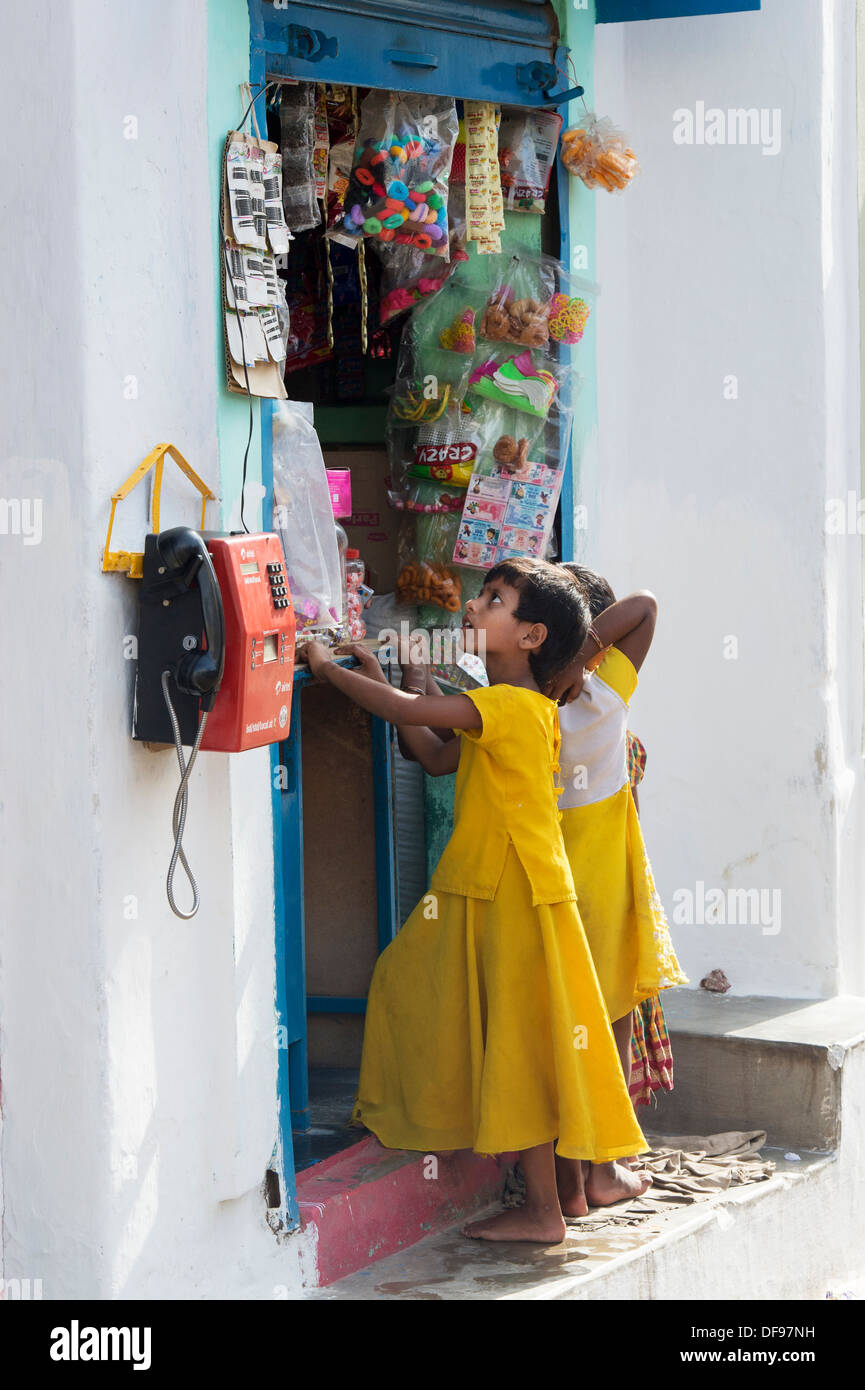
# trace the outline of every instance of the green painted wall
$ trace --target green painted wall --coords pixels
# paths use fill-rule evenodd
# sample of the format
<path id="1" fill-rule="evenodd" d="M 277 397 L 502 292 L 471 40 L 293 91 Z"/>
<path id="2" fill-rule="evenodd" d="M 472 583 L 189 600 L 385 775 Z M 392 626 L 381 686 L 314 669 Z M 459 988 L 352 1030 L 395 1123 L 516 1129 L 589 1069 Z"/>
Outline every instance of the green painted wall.
<path id="1" fill-rule="evenodd" d="M 207 0 L 207 119 L 213 217 L 214 310 L 216 318 L 216 379 L 219 384 L 217 427 L 222 526 L 226 526 L 231 512 L 240 495 L 243 458 L 249 430 L 249 403 L 245 396 L 229 392 L 226 388 L 219 258 L 218 200 L 220 195 L 223 147 L 228 131 L 237 127 L 247 104 L 241 97 L 240 84 L 249 81 L 250 36 L 247 0 Z M 261 482 L 260 404 L 253 399 L 253 435 L 248 458 L 247 482 Z M 253 531 L 260 525 L 260 510 L 249 504 L 245 510 L 246 525 Z"/>
<path id="2" fill-rule="evenodd" d="M 575 506 L 582 504 L 587 508 L 590 527 L 597 514 L 597 482 L 596 463 L 597 411 L 596 334 L 597 314 L 603 312 L 602 294 L 586 327 L 576 358 L 583 385 L 576 404 L 572 448 Z M 573 1 L 555 0 L 563 41 L 569 49 L 574 72 L 570 85 L 577 83 L 585 88 L 585 97 L 567 104 L 564 129 L 576 125 L 587 110 L 594 111 L 594 58 L 595 0 L 586 0 L 586 8 L 577 8 Z M 595 202 L 597 195 L 578 179 L 568 176 L 568 245 L 562 259 L 570 258 L 571 269 L 591 280 L 597 280 Z M 587 548 L 587 529 L 576 529 L 573 559 L 585 560 Z M 585 267 L 574 258 L 585 247 Z"/>

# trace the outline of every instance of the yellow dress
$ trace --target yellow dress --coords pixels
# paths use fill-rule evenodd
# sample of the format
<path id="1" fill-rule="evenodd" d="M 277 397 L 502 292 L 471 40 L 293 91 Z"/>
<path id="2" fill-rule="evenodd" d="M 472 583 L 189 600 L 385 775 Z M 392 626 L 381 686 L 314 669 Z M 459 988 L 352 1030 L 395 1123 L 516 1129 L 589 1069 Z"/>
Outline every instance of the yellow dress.
<path id="1" fill-rule="evenodd" d="M 602 1161 L 642 1151 L 646 1146 L 632 1108 L 580 918 L 560 830 L 554 781 L 559 741 L 556 705 L 538 692 L 502 685 L 470 693 L 483 719 L 483 729 L 463 731 L 454 805 L 454 829 L 425 896 L 377 962 L 369 993 L 356 1115 L 387 1147 L 423 1151 L 470 1148 L 486 1154 L 520 1150 L 557 1139 L 557 1152 L 565 1157 Z"/>
<path id="2" fill-rule="evenodd" d="M 627 773 L 627 708 L 637 684 L 637 673 L 628 657 L 613 647 L 585 684 L 581 697 L 560 710 L 564 791 L 562 798 L 562 832 L 577 891 L 581 916 L 601 988 L 612 1021 L 628 1015 L 638 1004 L 662 990 L 687 982 L 675 955 L 664 910 L 655 886 Z"/>

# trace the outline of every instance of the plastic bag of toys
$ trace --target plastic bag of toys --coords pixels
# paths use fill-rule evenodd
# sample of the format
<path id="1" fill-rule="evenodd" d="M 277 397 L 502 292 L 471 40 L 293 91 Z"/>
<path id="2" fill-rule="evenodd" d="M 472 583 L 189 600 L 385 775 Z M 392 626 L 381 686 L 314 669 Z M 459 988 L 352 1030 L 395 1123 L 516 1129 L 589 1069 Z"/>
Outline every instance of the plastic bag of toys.
<path id="1" fill-rule="evenodd" d="M 561 142 L 561 159 L 569 173 L 581 179 L 588 188 L 601 187 L 611 192 L 620 191 L 627 187 L 639 168 L 634 151 L 628 144 L 626 136 L 607 117 L 599 118 L 592 112 L 579 125 L 564 132 Z"/>
<path id="2" fill-rule="evenodd" d="M 408 246 L 401 246 L 387 251 L 382 278 L 382 295 L 380 303 L 380 320 L 383 325 L 399 315 L 413 308 L 424 299 L 439 290 L 453 270 L 469 258 L 465 246 L 463 223 L 462 233 L 458 230 L 451 231 L 449 241 L 450 261 L 444 261 L 440 255 L 432 255 Z"/>
<path id="3" fill-rule="evenodd" d="M 455 391 L 451 383 L 438 381 L 432 376 L 426 378 L 420 377 L 398 378 L 389 390 L 390 396 L 386 429 L 404 429 L 435 423 L 443 417 L 453 399 L 458 399 L 461 394 L 460 387 Z"/>
<path id="4" fill-rule="evenodd" d="M 439 290 L 457 267 L 468 260 L 463 188 L 451 186 L 448 205 L 449 260 L 409 245 L 395 245 L 374 240 L 372 244 L 380 255 L 382 266 L 380 321 L 382 325 L 413 308 L 420 302 Z"/>
<path id="5" fill-rule="evenodd" d="M 593 306 L 597 287 L 591 283 L 568 275 L 561 263 L 552 257 L 521 252 L 514 255 L 505 263 L 494 287 L 487 300 L 478 324 L 478 336 L 493 342 L 512 343 L 534 349 L 548 349 L 551 342 L 569 346 L 576 344 L 581 338 Z"/>
<path id="6" fill-rule="evenodd" d="M 568 375 L 568 369 L 560 364 L 539 354 L 536 362 L 528 348 L 521 351 L 506 351 L 492 352 L 487 356 L 476 354 L 476 364 L 470 373 L 467 390 L 469 396 L 478 396 L 542 421 L 546 419 L 563 379 Z"/>
<path id="7" fill-rule="evenodd" d="M 439 420 L 450 406 L 462 401 L 468 381 L 474 348 L 453 351 L 450 335 L 455 329 L 455 322 L 468 306 L 476 310 L 484 303 L 482 295 L 458 283 L 456 275 L 439 291 L 419 303 L 412 312 L 400 336 L 395 385 L 391 390 L 388 423 L 398 426 L 432 424 Z"/>
<path id="8" fill-rule="evenodd" d="M 342 220 L 328 234 L 350 246 L 369 236 L 386 245 L 411 247 L 447 259 L 449 254 L 447 208 L 449 175 L 458 126 L 455 103 L 452 98 L 374 90 L 362 102 L 358 137 Z"/>
<path id="9" fill-rule="evenodd" d="M 474 415 L 467 412 L 458 400 L 453 400 L 435 421 L 419 422 L 412 428 L 392 417 L 386 425 L 385 439 L 390 467 L 391 488 L 390 501 L 395 507 L 408 498 L 409 490 L 420 480 L 456 488 L 464 488 L 483 448 L 482 434 L 475 423 Z"/>

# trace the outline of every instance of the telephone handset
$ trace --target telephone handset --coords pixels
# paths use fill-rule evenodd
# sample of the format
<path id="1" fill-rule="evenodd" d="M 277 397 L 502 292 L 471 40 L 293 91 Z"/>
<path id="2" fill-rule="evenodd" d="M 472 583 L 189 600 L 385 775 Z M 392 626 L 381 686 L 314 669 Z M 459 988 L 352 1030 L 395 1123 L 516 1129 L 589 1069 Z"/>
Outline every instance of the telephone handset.
<path id="1" fill-rule="evenodd" d="M 273 533 L 200 533 L 185 527 L 177 527 L 146 537 L 140 591 L 139 645 L 132 736 L 147 743 L 174 744 L 181 775 L 173 812 L 174 847 L 167 879 L 167 895 L 173 911 L 183 919 L 194 916 L 199 906 L 198 888 L 182 848 L 190 775 L 199 750 L 232 752 L 273 743 L 287 736 L 293 682 L 295 622 L 279 537 Z M 174 901 L 173 876 L 179 860 L 193 890 L 193 906 L 186 913 Z M 183 745 L 192 745 L 188 761 L 184 758 Z"/>
<path id="2" fill-rule="evenodd" d="M 201 697 L 201 712 L 209 712 L 212 708 L 223 677 L 225 653 L 225 623 L 222 599 L 212 560 L 201 535 L 187 527 L 176 527 L 159 533 L 156 539 L 156 549 L 165 566 L 160 566 L 188 591 L 196 581 L 200 592 L 206 651 L 188 650 L 179 658 L 172 673 L 179 690 L 187 694 Z"/>

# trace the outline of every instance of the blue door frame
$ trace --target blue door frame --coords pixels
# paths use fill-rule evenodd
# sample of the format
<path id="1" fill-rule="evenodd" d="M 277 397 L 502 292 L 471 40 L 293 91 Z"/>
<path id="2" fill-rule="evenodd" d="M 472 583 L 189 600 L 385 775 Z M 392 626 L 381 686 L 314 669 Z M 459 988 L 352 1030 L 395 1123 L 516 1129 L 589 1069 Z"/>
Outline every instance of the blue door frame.
<path id="1" fill-rule="evenodd" d="M 307 995 L 303 839 L 302 726 L 301 707 L 303 692 L 314 681 L 308 671 L 295 672 L 288 739 L 271 747 L 274 842 L 274 884 L 279 1132 L 278 1146 L 282 1168 L 284 1218 L 289 1229 L 299 1223 L 292 1135 L 306 1131 L 310 1125 L 307 1032 L 308 1013 L 364 1013 L 366 998 Z M 379 953 L 394 938 L 398 925 L 398 875 L 394 838 L 393 728 L 380 719 L 372 718 L 374 837 L 376 864 L 377 925 Z M 264 516 L 273 514 L 272 401 L 261 400 L 262 482 L 266 489 Z M 350 658 L 340 664 L 355 665 Z"/>
<path id="2" fill-rule="evenodd" d="M 278 1146 L 283 1188 L 282 1217 L 288 1230 L 299 1224 L 292 1135 L 310 1127 L 306 1016 L 310 1013 L 364 1013 L 366 999 L 305 994 L 305 923 L 303 877 L 303 820 L 301 702 L 311 676 L 302 671 L 295 676 L 289 737 L 271 750 L 274 845 L 275 932 L 279 1131 Z M 467 72 L 472 75 L 467 96 L 521 105 L 548 104 L 545 91 L 560 80 L 554 71 L 528 70 L 550 56 L 541 25 L 534 22 L 531 2 L 518 6 L 525 31 L 513 33 L 514 61 L 473 72 L 464 50 L 448 42 L 452 35 L 434 35 L 436 66 L 405 64 L 402 59 L 430 58 L 429 52 L 408 52 L 404 33 L 375 56 L 367 44 L 344 44 L 345 56 L 337 66 L 326 60 L 338 55 L 325 43 L 325 52 L 312 57 L 292 49 L 291 23 L 316 21 L 315 6 L 293 5 L 286 11 L 265 10 L 260 0 L 249 0 L 251 41 L 250 80 L 253 90 L 262 90 L 269 76 L 290 74 L 303 79 L 389 87 L 399 84 L 406 88 L 463 95 Z M 372 720 L 375 845 L 379 951 L 392 940 L 398 926 L 398 888 L 393 819 L 393 729 L 379 719 Z M 264 525 L 273 507 L 272 401 L 261 399 L 260 412 Z M 567 457 L 561 502 L 563 556 L 573 554 L 573 485 L 571 459 Z M 488 47 L 489 6 L 460 2 L 465 12 L 473 11 L 478 29 L 475 42 Z M 339 15 L 339 23 L 374 23 L 370 15 L 349 15 L 352 8 L 371 10 L 363 2 Z M 561 206 L 563 254 L 569 258 L 567 198 Z M 255 103 L 259 129 L 266 131 L 265 95 Z M 425 0 L 408 0 L 407 9 L 423 9 Z M 556 61 L 562 68 L 566 50 L 557 49 Z M 275 18 L 284 22 L 285 35 L 275 31 Z"/>

